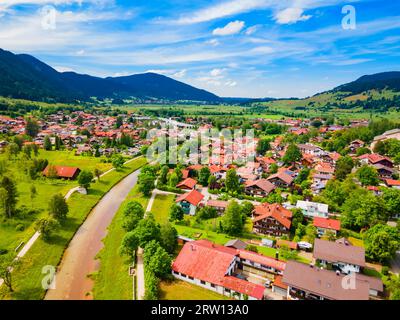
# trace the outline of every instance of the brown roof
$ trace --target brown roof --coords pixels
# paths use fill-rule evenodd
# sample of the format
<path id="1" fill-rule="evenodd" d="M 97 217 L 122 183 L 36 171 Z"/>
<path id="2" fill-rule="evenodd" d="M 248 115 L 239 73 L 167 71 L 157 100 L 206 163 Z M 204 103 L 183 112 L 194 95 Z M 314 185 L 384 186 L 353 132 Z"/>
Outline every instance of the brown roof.
<path id="1" fill-rule="evenodd" d="M 342 281 L 345 276 L 329 270 L 322 269 L 293 261 L 288 261 L 284 270 L 282 282 L 287 285 L 306 291 L 331 300 L 369 300 L 369 283 L 366 281 L 362 281 L 356 278 L 355 289 L 348 289 L 342 286 Z"/>
<path id="2" fill-rule="evenodd" d="M 256 222 L 264 219 L 270 217 L 274 218 L 277 221 L 288 229 L 290 228 L 291 224 L 290 218 L 292 217 L 292 212 L 284 208 L 279 204 L 272 204 L 270 205 L 266 203 L 262 204 L 264 205 L 257 206 L 255 207 L 254 212 L 257 216 L 252 222 Z"/>
<path id="3" fill-rule="evenodd" d="M 287 184 L 289 185 L 293 182 L 294 178 L 287 174 L 283 173 L 276 173 L 278 174 L 274 174 L 268 177 L 267 180 L 271 180 L 275 178 L 277 178 L 283 181 Z"/>
<path id="4" fill-rule="evenodd" d="M 329 262 L 342 262 L 356 265 L 361 266 L 365 266 L 365 248 L 350 245 L 348 242 L 334 242 L 318 239 L 316 239 L 314 245 L 314 250 L 313 254 L 315 259 L 325 260 Z"/>
<path id="5" fill-rule="evenodd" d="M 266 179 L 258 179 L 260 180 L 250 181 L 246 181 L 245 186 L 248 187 L 256 186 L 264 191 L 268 193 L 272 192 L 276 187 L 275 185 L 274 185 Z"/>
<path id="6" fill-rule="evenodd" d="M 211 207 L 226 208 L 227 208 L 227 207 L 229 203 L 228 201 L 216 200 L 208 200 L 206 205 Z"/>

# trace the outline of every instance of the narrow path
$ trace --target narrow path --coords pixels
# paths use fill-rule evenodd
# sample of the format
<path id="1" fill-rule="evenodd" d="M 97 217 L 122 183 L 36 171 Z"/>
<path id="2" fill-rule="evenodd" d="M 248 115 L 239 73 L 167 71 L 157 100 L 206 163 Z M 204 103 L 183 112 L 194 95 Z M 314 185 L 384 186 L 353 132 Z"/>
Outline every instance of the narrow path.
<path id="1" fill-rule="evenodd" d="M 125 178 L 108 192 L 99 202 L 79 229 L 73 238 L 64 254 L 63 258 L 56 276 L 56 289 L 48 291 L 45 298 L 47 300 L 66 300 L 70 299 L 77 300 L 92 299 L 90 293 L 93 286 L 93 281 L 86 276 L 98 270 L 99 265 L 99 261 L 94 258 L 103 246 L 102 239 L 106 236 L 107 229 L 117 211 L 122 203 L 128 195 L 130 190 L 136 185 L 140 170 L 137 170 Z"/>

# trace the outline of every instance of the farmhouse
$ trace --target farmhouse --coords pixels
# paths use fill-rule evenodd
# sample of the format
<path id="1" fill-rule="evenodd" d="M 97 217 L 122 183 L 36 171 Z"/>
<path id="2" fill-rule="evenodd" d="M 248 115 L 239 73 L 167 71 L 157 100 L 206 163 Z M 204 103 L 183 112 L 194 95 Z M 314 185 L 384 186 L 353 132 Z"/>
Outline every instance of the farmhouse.
<path id="1" fill-rule="evenodd" d="M 265 197 L 270 193 L 277 187 L 266 179 L 258 179 L 260 180 L 250 181 L 250 180 L 245 182 L 245 193 L 252 196 L 257 197 Z"/>
<path id="2" fill-rule="evenodd" d="M 261 234 L 271 235 L 276 236 L 280 236 L 288 234 L 290 230 L 291 222 L 292 212 L 284 208 L 279 204 L 271 204 L 265 203 L 259 206 L 256 206 L 253 212 L 253 232 Z"/>
<path id="3" fill-rule="evenodd" d="M 199 240 L 197 241 L 187 242 L 183 247 L 172 266 L 172 275 L 177 278 L 230 297 L 238 299 L 244 299 L 247 297 L 251 300 L 260 300 L 264 299 L 265 283 L 270 281 L 267 279 L 273 277 L 277 274 L 281 274 L 285 268 L 286 263 L 253 252 L 215 244 L 207 240 Z M 258 277 L 250 277 L 255 273 Z"/>
<path id="4" fill-rule="evenodd" d="M 53 174 L 53 173 L 58 177 L 56 178 L 68 179 L 72 180 L 76 179 L 79 174 L 81 170 L 77 167 L 60 166 L 56 166 L 48 165 L 43 171 L 43 175 L 47 177 Z"/>
<path id="5" fill-rule="evenodd" d="M 195 180 L 191 178 L 187 178 L 182 181 L 183 182 L 178 183 L 178 185 L 176 187 L 183 190 L 191 190 L 195 189 L 197 183 L 196 180 Z"/>

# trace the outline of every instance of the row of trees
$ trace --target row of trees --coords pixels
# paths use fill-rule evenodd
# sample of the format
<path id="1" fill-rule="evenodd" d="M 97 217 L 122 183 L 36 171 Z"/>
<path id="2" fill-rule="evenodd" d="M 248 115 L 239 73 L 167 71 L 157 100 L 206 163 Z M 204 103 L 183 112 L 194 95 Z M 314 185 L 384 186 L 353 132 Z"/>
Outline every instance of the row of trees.
<path id="1" fill-rule="evenodd" d="M 120 249 L 120 253 L 129 257 L 134 258 L 136 252 L 139 247 L 144 248 L 145 280 L 145 299 L 150 300 L 156 300 L 158 297 L 158 285 L 159 279 L 167 278 L 171 272 L 171 255 L 175 252 L 177 245 L 177 230 L 168 222 L 162 225 L 158 224 L 151 213 L 146 214 L 141 204 L 136 201 L 131 201 L 126 206 L 123 212 L 123 228 L 127 232 L 122 241 Z"/>

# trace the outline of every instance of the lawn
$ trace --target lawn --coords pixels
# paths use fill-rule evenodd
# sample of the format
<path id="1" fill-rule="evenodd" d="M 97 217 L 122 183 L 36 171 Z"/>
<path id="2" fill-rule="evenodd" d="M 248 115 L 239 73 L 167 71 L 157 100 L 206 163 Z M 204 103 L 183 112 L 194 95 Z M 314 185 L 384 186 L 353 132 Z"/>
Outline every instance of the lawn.
<path id="1" fill-rule="evenodd" d="M 154 200 L 151 210 L 157 222 L 161 223 L 162 224 L 167 221 L 168 221 L 169 211 L 169 210 L 174 202 L 175 198 L 175 195 L 165 194 L 157 194 Z"/>
<path id="2" fill-rule="evenodd" d="M 192 284 L 179 280 L 174 280 L 172 281 L 162 281 L 160 284 L 160 300 L 229 300 L 229 298 L 214 292 Z"/>
<path id="3" fill-rule="evenodd" d="M 10 293 L 4 285 L 0 289 L 0 299 L 43 299 L 45 292 L 41 285 L 41 281 L 45 275 L 42 272 L 42 268 L 48 265 L 53 266 L 57 266 L 61 260 L 65 249 L 75 233 L 92 209 L 101 198 L 108 191 L 125 176 L 147 163 L 145 158 L 139 158 L 127 165 L 122 169 L 118 171 L 112 171 L 101 179 L 101 181 L 94 183 L 89 190 L 88 196 L 76 193 L 72 195 L 68 201 L 69 209 L 68 217 L 62 226 L 50 240 L 46 242 L 39 238 L 32 247 L 25 257 L 21 259 L 21 263 L 16 267 L 13 273 L 13 279 L 15 292 Z"/>
<path id="4" fill-rule="evenodd" d="M 132 278 L 128 274 L 128 267 L 133 263 L 125 257 L 121 257 L 119 253 L 119 248 L 126 231 L 122 228 L 123 220 L 123 211 L 128 202 L 134 200 L 140 202 L 145 209 L 149 199 L 145 197 L 138 191 L 138 187 L 136 185 L 130 192 L 127 198 L 119 209 L 108 229 L 107 236 L 103 239 L 104 247 L 98 255 L 100 262 L 100 268 L 94 277 L 95 282 L 93 290 L 94 299 L 101 300 L 132 300 L 133 294 Z"/>

